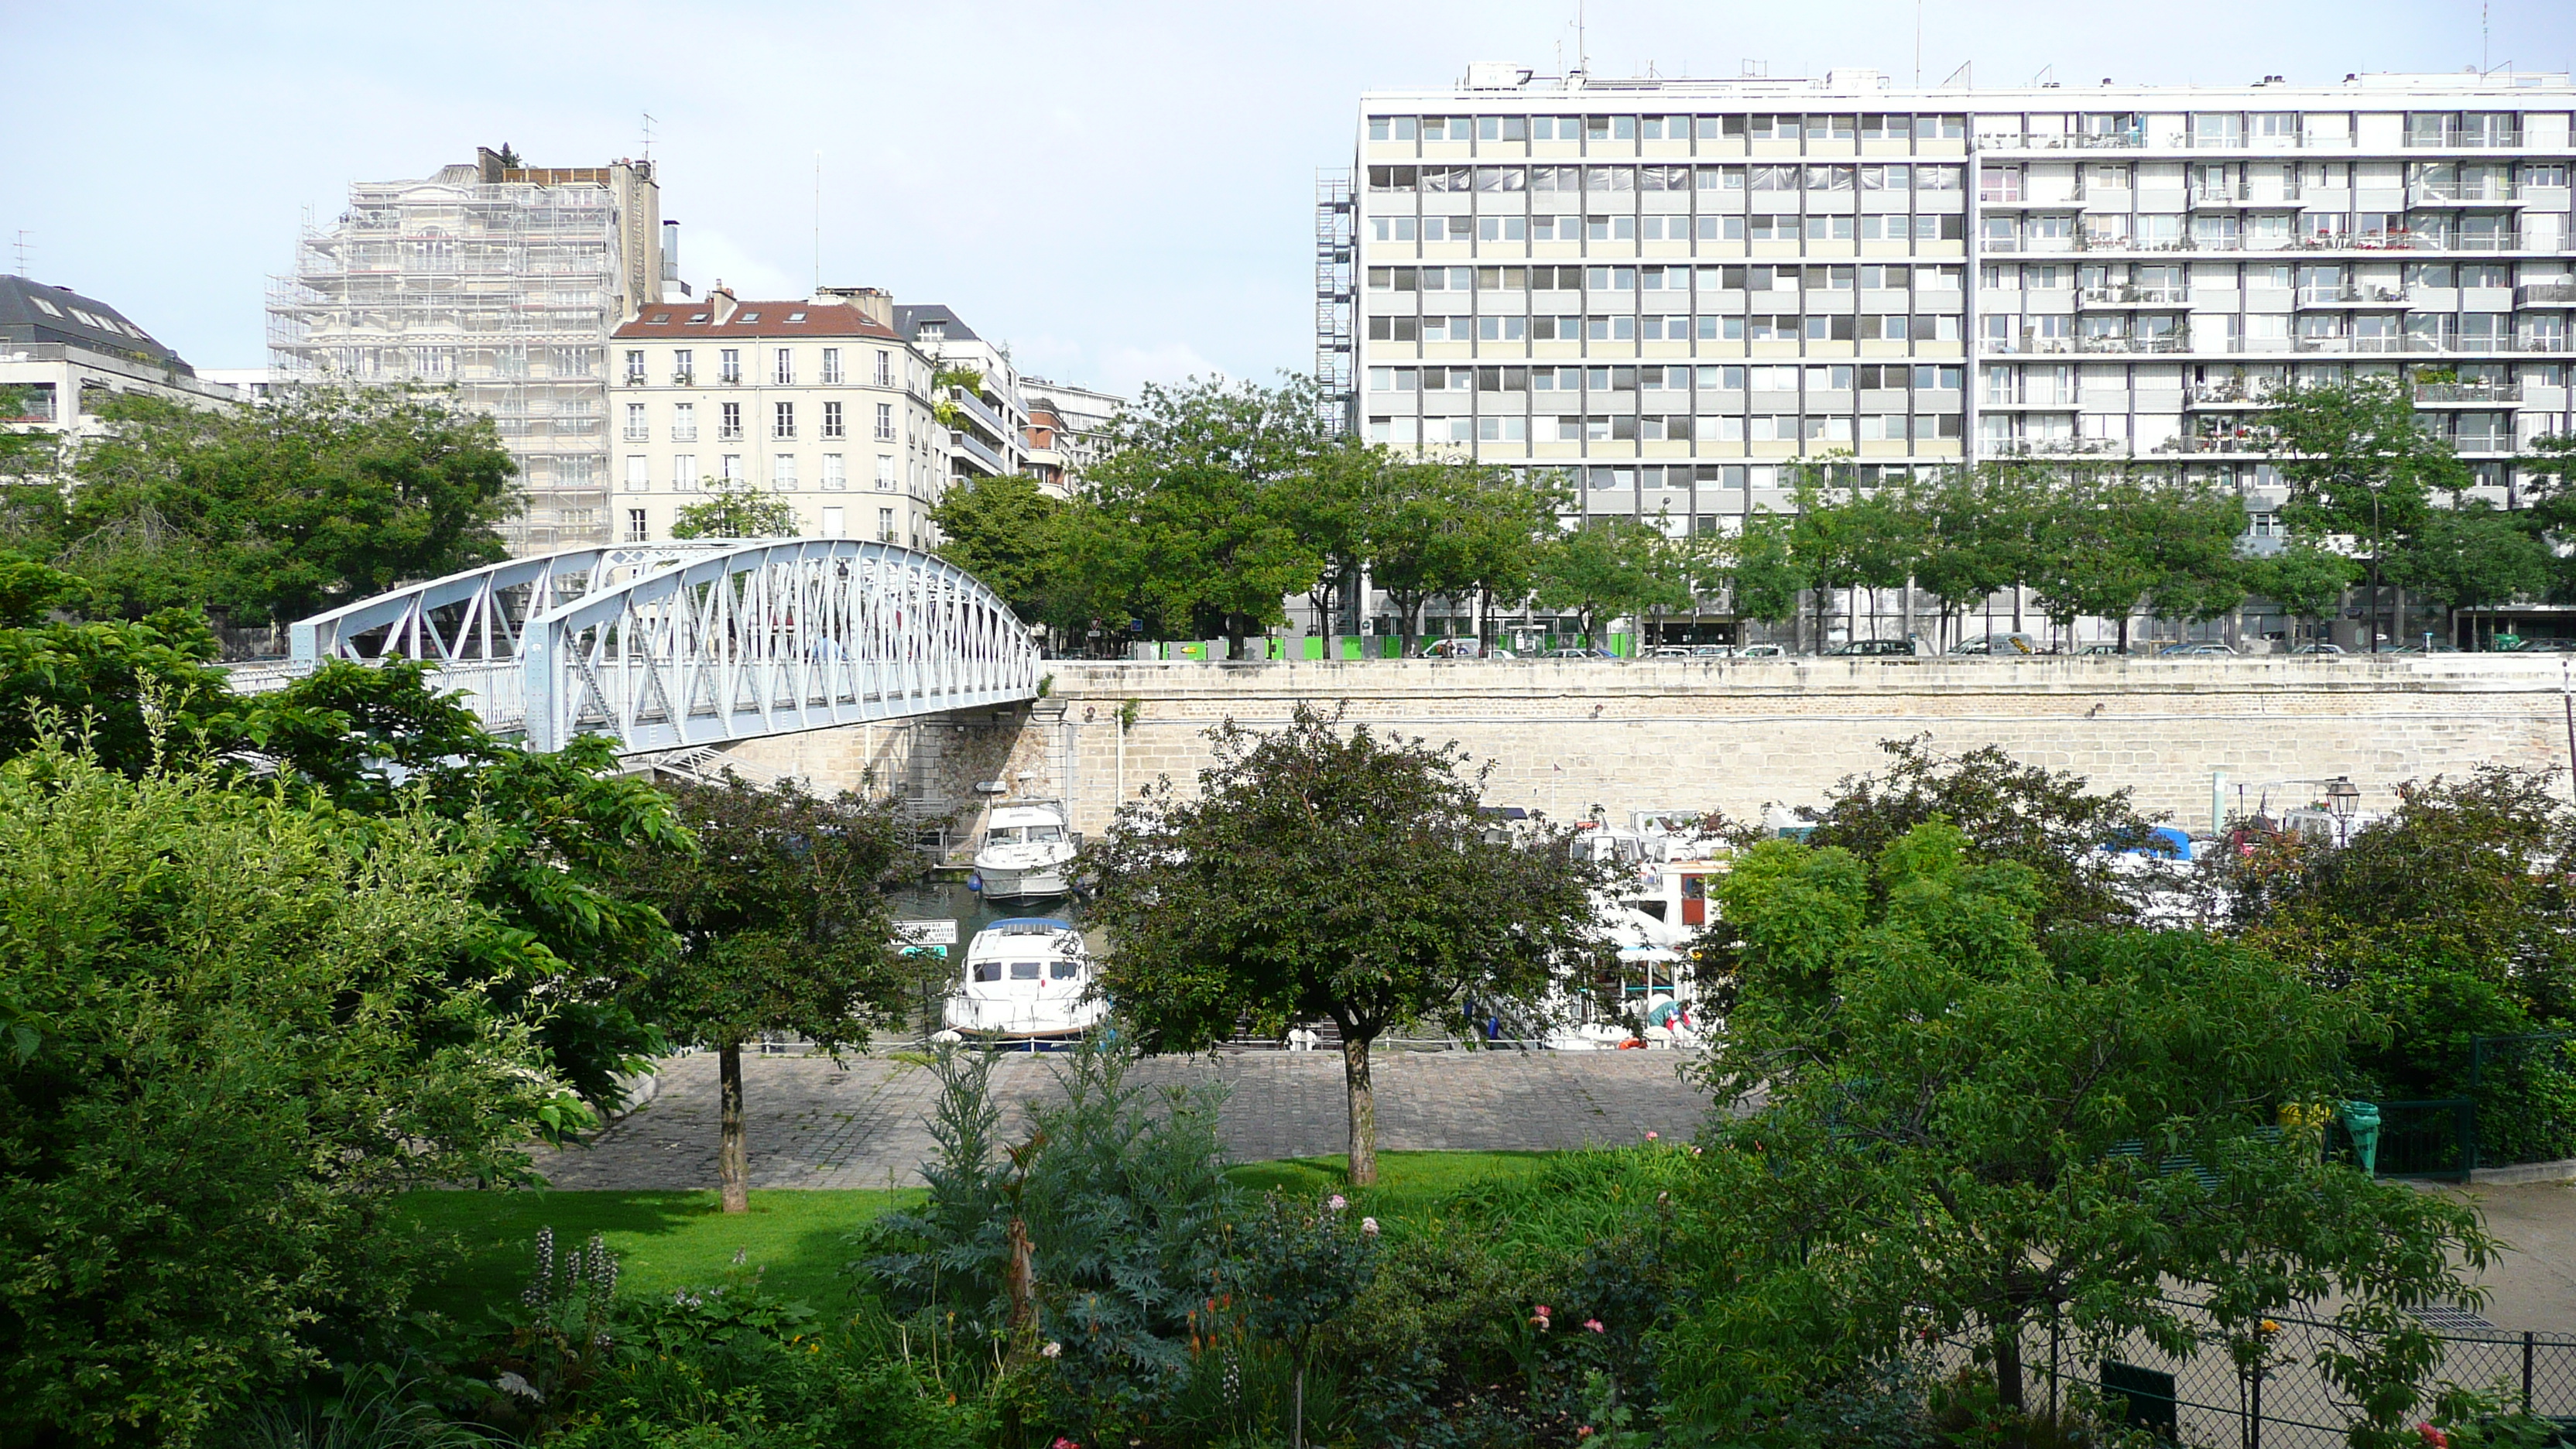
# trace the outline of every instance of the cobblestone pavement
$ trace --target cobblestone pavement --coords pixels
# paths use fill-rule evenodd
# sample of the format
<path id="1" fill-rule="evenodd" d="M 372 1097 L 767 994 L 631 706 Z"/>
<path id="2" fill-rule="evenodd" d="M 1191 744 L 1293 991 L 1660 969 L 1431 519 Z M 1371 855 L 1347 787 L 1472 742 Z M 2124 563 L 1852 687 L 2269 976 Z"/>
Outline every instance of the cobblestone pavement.
<path id="1" fill-rule="evenodd" d="M 1648 1130 L 1679 1138 L 1694 1132 L 1708 1109 L 1707 1095 L 1675 1074 L 1686 1058 L 1672 1052 L 1386 1052 L 1373 1065 L 1382 1150 L 1559 1149 L 1639 1141 Z M 745 1062 L 745 1108 L 752 1186 L 759 1188 L 882 1187 L 918 1183 L 918 1165 L 934 1148 L 925 1121 L 937 1095 L 934 1073 L 918 1064 L 879 1055 L 847 1057 L 841 1066 L 821 1057 L 748 1057 Z M 1346 1147 L 1347 1121 L 1340 1057 L 1331 1053 L 1256 1052 L 1207 1058 L 1147 1060 L 1130 1079 L 1168 1084 L 1224 1080 L 1232 1090 L 1219 1122 L 1230 1153 L 1238 1162 L 1337 1153 Z M 677 1189 L 714 1187 L 716 1180 L 716 1059 L 693 1053 L 661 1063 L 659 1093 L 646 1107 L 610 1125 L 585 1146 L 539 1153 L 537 1165 L 553 1186 L 570 1189 Z M 1054 1061 L 1047 1056 L 1018 1054 L 999 1059 L 992 1080 L 1009 1131 L 1017 1128 L 1031 1102 L 1054 1093 Z"/>

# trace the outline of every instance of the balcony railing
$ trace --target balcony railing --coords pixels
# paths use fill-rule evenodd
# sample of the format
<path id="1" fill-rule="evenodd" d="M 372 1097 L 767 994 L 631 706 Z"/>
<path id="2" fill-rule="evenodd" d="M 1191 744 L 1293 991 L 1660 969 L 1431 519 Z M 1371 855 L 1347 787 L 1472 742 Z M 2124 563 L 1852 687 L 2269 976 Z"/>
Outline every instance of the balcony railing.
<path id="1" fill-rule="evenodd" d="M 2517 289 L 2515 303 L 2517 307 L 2576 307 L 2576 282 L 2529 283 Z"/>
<path id="2" fill-rule="evenodd" d="M 2033 439 L 1987 439 L 1980 442 L 1978 450 L 1988 456 L 2003 457 L 2028 456 L 2079 456 L 2123 453 L 2127 451 L 2127 440 L 2070 437 Z"/>
<path id="3" fill-rule="evenodd" d="M 2460 205 L 2520 201 L 2521 195 L 2519 185 L 2509 179 L 2478 183 L 2413 183 L 2406 188 L 2409 205 Z"/>
<path id="4" fill-rule="evenodd" d="M 1975 138 L 1976 149 L 2001 151 L 2042 150 L 2136 149 L 2146 144 L 2142 134 L 2134 132 L 2111 134 L 2047 135 L 2012 133 L 1981 135 Z"/>
<path id="5" fill-rule="evenodd" d="M 2443 337 L 2404 336 L 2392 337 L 2305 337 L 2296 339 L 2296 350 L 2303 352 L 2338 353 L 2408 353 L 2478 355 L 2497 353 L 2564 353 L 2576 349 L 2576 345 L 2565 334 L 2529 334 L 2521 336 Z"/>
<path id="6" fill-rule="evenodd" d="M 2191 190 L 2191 204 L 2196 207 L 2288 206 L 2297 204 L 2302 196 L 2302 189 L 2296 185 L 2278 186 L 2256 186 L 2241 184 L 2234 186 L 2196 187 Z"/>
<path id="7" fill-rule="evenodd" d="M 2402 307 L 2410 301 L 2404 288 L 2342 285 L 2301 287 L 2297 293 L 2298 305 L 2305 307 L 2353 305 Z"/>
<path id="8" fill-rule="evenodd" d="M 2178 436 L 2158 445 L 2154 451 L 2161 453 L 2202 454 L 2259 452 L 2268 450 L 2268 443 L 2249 429 L 2217 434 Z"/>
<path id="9" fill-rule="evenodd" d="M 2274 403 L 2273 389 L 2252 387 L 2244 383 L 2230 381 L 2211 384 L 2190 386 L 2185 389 L 2185 406 L 2194 408 L 2219 406 L 2238 407 L 2268 407 Z"/>
<path id="10" fill-rule="evenodd" d="M 2124 285 L 2084 289 L 2079 294 L 2079 303 L 2092 305 L 2184 308 L 2188 305 L 2188 289 L 2180 286 L 2136 286 Z"/>
<path id="11" fill-rule="evenodd" d="M 2480 133 L 2446 132 L 2436 137 L 2410 132 L 2405 135 L 2403 145 L 2408 148 L 2493 149 L 2518 148 L 2523 145 L 2522 133 L 2517 131 L 2496 135 Z"/>
<path id="12" fill-rule="evenodd" d="M 2503 405 L 2521 403 L 2523 396 L 2522 384 L 2517 383 L 2417 383 L 2413 389 L 2413 400 L 2418 405 Z"/>

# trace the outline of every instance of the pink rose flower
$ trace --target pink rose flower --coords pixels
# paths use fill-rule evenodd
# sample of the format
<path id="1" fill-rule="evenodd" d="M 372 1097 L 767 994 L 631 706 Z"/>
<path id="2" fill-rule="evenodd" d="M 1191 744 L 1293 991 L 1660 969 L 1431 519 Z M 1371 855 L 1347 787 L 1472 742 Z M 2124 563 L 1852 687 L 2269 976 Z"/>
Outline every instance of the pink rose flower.
<path id="1" fill-rule="evenodd" d="M 1598 1319 L 1586 1319 L 1582 1325 L 1586 1330 L 1598 1334 L 1607 1332 L 1604 1326 Z"/>

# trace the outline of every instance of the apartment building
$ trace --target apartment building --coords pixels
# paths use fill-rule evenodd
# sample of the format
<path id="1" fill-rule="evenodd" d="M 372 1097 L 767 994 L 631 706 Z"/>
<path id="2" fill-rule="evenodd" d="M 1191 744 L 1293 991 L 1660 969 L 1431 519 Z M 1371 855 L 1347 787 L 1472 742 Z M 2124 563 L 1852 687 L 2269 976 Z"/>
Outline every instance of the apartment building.
<path id="1" fill-rule="evenodd" d="M 1580 511 L 1717 531 L 1755 508 L 1785 509 L 1797 469 L 1832 455 L 1864 483 L 1987 457 L 2071 455 L 2168 460 L 2241 488 L 2258 534 L 2280 505 L 2278 476 L 2246 448 L 2245 418 L 2276 385 L 2403 372 L 2425 410 L 2500 495 L 2513 490 L 2512 448 L 2571 425 L 2571 88 L 2564 74 L 2362 75 L 2317 85 L 1911 88 L 1862 70 L 1809 79 L 1619 80 L 1475 64 L 1459 87 L 1364 95 L 1353 170 L 1318 189 L 1318 365 L 1350 426 L 1391 445 L 1563 473 L 1578 486 Z"/>
<path id="2" fill-rule="evenodd" d="M 607 542 L 610 536 L 606 348 L 609 331 L 638 308 L 661 301 L 673 258 L 666 257 L 657 178 L 652 162 L 623 160 L 599 167 L 529 168 L 512 155 L 479 148 L 475 162 L 445 166 L 428 178 L 351 184 L 347 209 L 329 226 L 304 228 L 292 275 L 272 278 L 268 309 L 272 373 L 280 385 L 319 381 L 455 386 L 462 406 L 491 415 L 515 462 L 526 507 L 501 530 L 513 553 L 526 554 Z"/>
<path id="3" fill-rule="evenodd" d="M 1027 472 L 1037 479 L 1043 489 L 1059 497 L 1068 496 L 1073 483 L 1104 446 L 1110 426 L 1124 406 L 1123 399 L 1091 389 L 1057 383 L 1041 378 L 1022 378 L 1028 421 L 1025 431 Z"/>
<path id="4" fill-rule="evenodd" d="M 742 301 L 720 285 L 701 300 L 649 305 L 609 336 L 608 408 L 615 420 L 616 469 L 608 497 L 618 542 L 667 539 L 680 508 L 705 498 L 713 479 L 760 487 L 795 505 L 801 536 L 879 539 L 926 549 L 937 542 L 930 515 L 950 475 L 950 443 L 930 409 L 934 362 L 900 332 L 890 296 L 873 288 L 823 289 L 806 299 Z"/>
<path id="5" fill-rule="evenodd" d="M 79 292 L 0 274 L 0 397 L 15 400 L 0 416 L 0 425 L 56 432 L 74 440 L 104 431 L 96 412 L 103 399 L 119 394 L 142 394 L 207 408 L 230 406 L 241 399 L 235 388 L 200 376 L 189 363 L 113 308 Z"/>

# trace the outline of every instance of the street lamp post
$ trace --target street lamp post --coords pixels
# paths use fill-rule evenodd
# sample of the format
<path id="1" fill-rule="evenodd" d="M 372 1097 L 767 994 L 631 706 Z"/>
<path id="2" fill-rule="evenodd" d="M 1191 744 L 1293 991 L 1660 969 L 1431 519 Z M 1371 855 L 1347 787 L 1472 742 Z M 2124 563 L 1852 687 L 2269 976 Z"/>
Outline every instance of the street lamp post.
<path id="1" fill-rule="evenodd" d="M 2347 776 L 2339 776 L 2329 784 L 2326 794 L 2329 808 L 2337 823 L 2338 848 L 2347 845 L 2349 825 L 2357 805 L 2360 792 Z"/>

